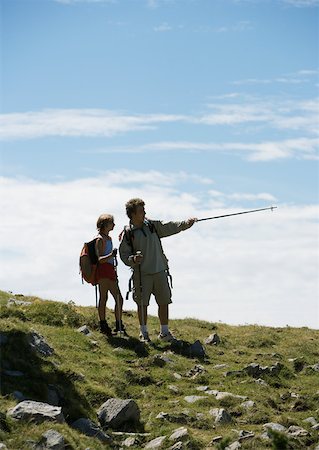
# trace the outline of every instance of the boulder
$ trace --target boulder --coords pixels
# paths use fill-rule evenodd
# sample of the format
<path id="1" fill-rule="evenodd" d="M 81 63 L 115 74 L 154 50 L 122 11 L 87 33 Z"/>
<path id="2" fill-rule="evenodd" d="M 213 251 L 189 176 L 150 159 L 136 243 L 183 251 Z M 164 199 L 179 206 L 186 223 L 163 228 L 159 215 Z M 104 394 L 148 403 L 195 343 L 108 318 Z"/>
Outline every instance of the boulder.
<path id="1" fill-rule="evenodd" d="M 111 442 L 112 438 L 106 434 L 101 430 L 97 424 L 86 418 L 81 418 L 72 423 L 72 428 L 76 429 L 82 433 L 87 436 L 96 438 L 100 440 L 102 442 Z"/>
<path id="2" fill-rule="evenodd" d="M 177 429 L 173 432 L 173 433 L 169 438 L 169 440 L 174 441 L 179 441 L 184 439 L 188 437 L 189 437 L 188 431 L 186 427 L 181 427 Z"/>
<path id="3" fill-rule="evenodd" d="M 64 450 L 65 448 L 65 440 L 63 436 L 59 433 L 56 431 L 51 429 L 42 435 L 42 436 L 41 440 L 35 445 L 34 450 Z"/>
<path id="4" fill-rule="evenodd" d="M 111 398 L 101 405 L 97 412 L 99 420 L 103 428 L 119 429 L 124 423 L 129 422 L 138 422 L 140 418 L 140 411 L 138 405 L 131 399 L 124 400 L 115 398 Z"/>
<path id="5" fill-rule="evenodd" d="M 53 406 L 46 403 L 39 402 L 28 400 L 26 400 L 19 403 L 13 408 L 8 411 L 8 415 L 14 419 L 19 420 L 27 421 L 31 421 L 37 423 L 41 423 L 45 421 L 54 421 L 60 423 L 65 422 L 61 407 Z"/>
<path id="6" fill-rule="evenodd" d="M 54 353 L 54 349 L 48 345 L 44 338 L 39 334 L 36 332 L 32 332 L 29 337 L 29 343 L 32 349 L 33 350 L 39 353 L 44 356 L 50 356 Z"/>
<path id="7" fill-rule="evenodd" d="M 165 442 L 166 436 L 161 436 L 154 439 L 145 445 L 144 449 L 158 449 L 162 447 L 164 440 Z"/>
<path id="8" fill-rule="evenodd" d="M 215 334 L 211 334 L 204 342 L 205 344 L 210 345 L 217 345 L 221 343 L 219 336 L 218 337 L 217 333 L 213 333 Z"/>

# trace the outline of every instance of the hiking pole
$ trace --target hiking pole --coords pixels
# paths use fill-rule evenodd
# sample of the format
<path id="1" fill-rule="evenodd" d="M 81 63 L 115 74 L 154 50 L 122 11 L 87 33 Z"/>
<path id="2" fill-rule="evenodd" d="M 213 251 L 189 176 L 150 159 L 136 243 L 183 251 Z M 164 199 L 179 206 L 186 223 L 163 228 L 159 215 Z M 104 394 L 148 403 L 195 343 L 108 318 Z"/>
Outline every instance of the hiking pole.
<path id="1" fill-rule="evenodd" d="M 252 213 L 260 211 L 270 210 L 272 211 L 277 208 L 276 206 L 272 206 L 270 207 L 257 209 L 253 210 L 243 211 L 241 212 L 228 214 L 211 217 L 204 218 L 200 219 L 197 220 L 197 222 L 215 219 L 221 218 L 238 215 Z"/>
<path id="2" fill-rule="evenodd" d="M 118 319 L 120 336 L 122 333 L 122 328 L 121 330 L 122 324 L 122 318 L 121 320 L 122 314 L 120 314 L 119 296 L 120 292 L 119 283 L 117 272 L 118 261 L 117 258 L 117 249 L 113 249 L 114 264 L 114 268 L 116 277 L 117 293 L 116 298 L 116 302 L 118 310 L 118 314 L 120 317 L 120 319 Z"/>
<path id="3" fill-rule="evenodd" d="M 139 286 L 141 302 L 141 320 L 143 329 L 144 329 L 145 323 L 144 311 L 143 298 L 143 290 L 142 281 L 141 268 L 141 264 L 138 264 L 139 276 Z M 142 256 L 142 252 L 140 251 L 136 251 L 136 256 Z"/>

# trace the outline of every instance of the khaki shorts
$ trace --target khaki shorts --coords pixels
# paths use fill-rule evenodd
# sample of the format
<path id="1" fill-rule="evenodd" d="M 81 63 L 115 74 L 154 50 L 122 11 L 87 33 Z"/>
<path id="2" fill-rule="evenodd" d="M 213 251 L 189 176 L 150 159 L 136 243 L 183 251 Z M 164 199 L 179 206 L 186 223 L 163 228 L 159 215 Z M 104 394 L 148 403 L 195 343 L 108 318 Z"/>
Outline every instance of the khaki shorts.
<path id="1" fill-rule="evenodd" d="M 149 303 L 151 294 L 153 294 L 158 305 L 164 305 L 172 303 L 171 298 L 171 290 L 168 281 L 167 272 L 163 271 L 158 273 L 152 274 L 142 274 L 141 280 L 142 282 L 142 291 L 143 305 L 148 307 Z M 139 271 L 135 269 L 133 277 L 133 300 L 139 305 L 141 304 L 140 285 Z"/>

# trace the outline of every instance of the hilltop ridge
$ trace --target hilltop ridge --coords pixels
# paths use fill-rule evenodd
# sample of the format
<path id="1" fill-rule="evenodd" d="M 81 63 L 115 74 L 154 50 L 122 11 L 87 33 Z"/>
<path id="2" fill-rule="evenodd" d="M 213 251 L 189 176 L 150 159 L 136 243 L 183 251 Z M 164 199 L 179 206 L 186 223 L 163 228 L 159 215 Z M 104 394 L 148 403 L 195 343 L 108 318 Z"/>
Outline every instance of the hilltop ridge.
<path id="1" fill-rule="evenodd" d="M 1 396 L 0 419 L 0 441 L 8 450 L 57 448 L 78 449 L 132 448 L 191 449 L 261 449 L 265 448 L 290 449 L 319 449 L 319 368 L 318 331 L 305 328 L 276 328 L 253 325 L 235 326 L 187 318 L 170 321 L 170 327 L 179 341 L 179 346 L 159 342 L 156 338 L 158 331 L 158 319 L 149 317 L 149 331 L 154 340 L 152 346 L 141 345 L 137 340 L 138 326 L 135 311 L 124 311 L 124 320 L 130 337 L 124 338 L 117 336 L 108 339 L 98 331 L 97 313 L 95 308 L 47 300 L 0 291 Z M 46 419 L 36 424 L 34 419 L 19 420 L 8 412 L 26 400 L 52 405 L 62 413 L 65 421 Z M 133 401 L 137 420 L 127 420 L 114 427 L 98 419 L 99 408 L 112 399 Z M 96 437 L 88 436 L 74 427 L 74 423 L 80 419 L 86 419 L 97 426 Z M 60 447 L 50 447 L 46 434 L 49 430 L 64 437 Z M 199 356 L 189 351 L 190 345 L 198 340 L 206 354 Z M 110 321 L 114 313 L 108 309 L 107 314 Z M 102 441 L 102 434 L 111 439 Z"/>

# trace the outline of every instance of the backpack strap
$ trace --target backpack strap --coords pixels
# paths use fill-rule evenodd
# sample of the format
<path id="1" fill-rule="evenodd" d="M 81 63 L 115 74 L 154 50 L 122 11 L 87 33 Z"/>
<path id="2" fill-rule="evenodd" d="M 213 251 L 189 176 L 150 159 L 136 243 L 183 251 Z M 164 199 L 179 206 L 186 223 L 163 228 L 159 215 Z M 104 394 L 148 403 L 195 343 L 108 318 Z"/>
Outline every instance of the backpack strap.
<path id="1" fill-rule="evenodd" d="M 152 233 L 155 232 L 158 238 L 162 252 L 165 257 L 166 261 L 168 261 L 166 257 L 164 252 L 161 240 L 156 229 L 155 225 L 151 220 L 147 219 L 147 220 L 149 227 L 149 228 Z M 173 280 L 169 270 L 168 262 L 167 263 L 167 267 L 166 272 L 168 277 L 170 281 L 171 288 L 173 288 Z"/>

